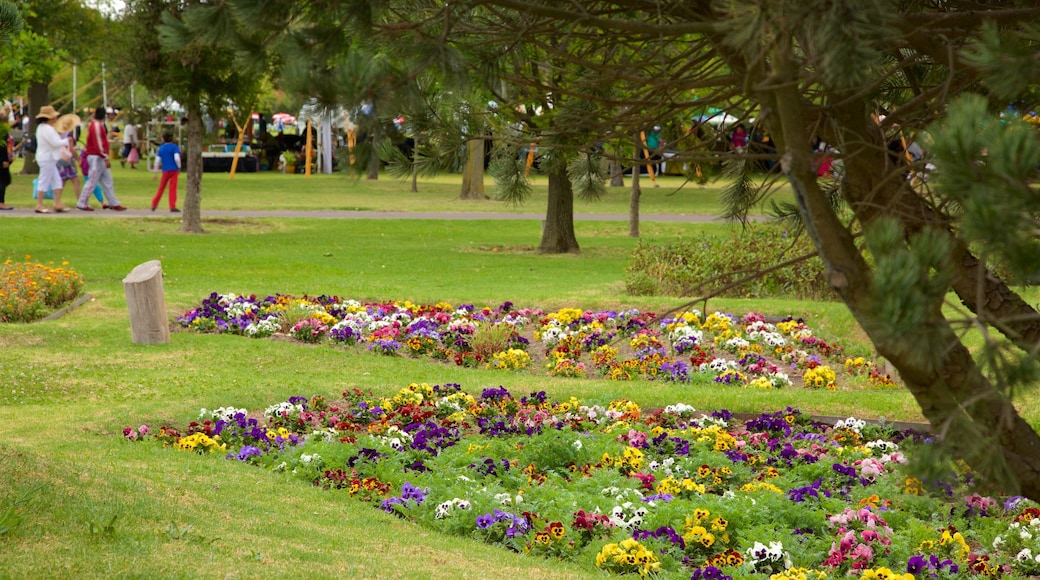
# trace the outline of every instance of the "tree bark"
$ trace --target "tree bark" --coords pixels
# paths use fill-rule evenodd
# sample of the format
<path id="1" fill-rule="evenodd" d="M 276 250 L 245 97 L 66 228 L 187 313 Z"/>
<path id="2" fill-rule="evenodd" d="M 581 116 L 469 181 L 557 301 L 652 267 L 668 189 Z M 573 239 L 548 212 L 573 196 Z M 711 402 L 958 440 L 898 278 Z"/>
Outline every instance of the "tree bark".
<path id="1" fill-rule="evenodd" d="M 187 146 L 187 174 L 181 231 L 192 233 L 204 233 L 201 224 L 201 185 L 203 169 L 202 162 L 202 141 L 203 127 L 200 97 L 196 94 L 190 96 L 186 103 L 188 119 Z"/>
<path id="2" fill-rule="evenodd" d="M 631 185 L 629 211 L 629 237 L 640 238 L 639 206 L 641 194 L 640 173 L 638 166 L 633 166 Z M 635 136 L 635 141 L 638 149 L 640 144 L 639 136 Z"/>
<path id="3" fill-rule="evenodd" d="M 369 134 L 368 139 L 371 145 L 366 178 L 368 180 L 378 180 L 381 161 L 376 153 L 378 143 L 380 136 L 378 126 L 373 125 L 371 132 Z"/>
<path id="4" fill-rule="evenodd" d="M 42 106 L 49 104 L 49 88 L 46 83 L 32 82 L 28 89 L 28 101 L 27 110 L 30 115 L 30 122 L 27 136 L 34 135 L 37 127 L 35 116 Z M 40 172 L 38 165 L 35 161 L 35 153 L 23 153 L 24 159 L 23 167 L 20 173 L 26 175 L 36 175 Z"/>
<path id="5" fill-rule="evenodd" d="M 776 109 L 779 129 L 775 136 L 783 154 L 782 168 L 791 183 L 803 219 L 824 263 L 830 283 L 871 339 L 880 354 L 894 365 L 925 416 L 955 454 L 1010 492 L 1019 492 L 1032 498 L 1040 498 L 1040 437 L 1018 414 L 1011 401 L 984 376 L 942 312 L 941 298 L 928 306 L 922 321 L 911 330 L 889 331 L 886 316 L 878 310 L 873 295 L 871 270 L 856 247 L 850 232 L 844 227 L 818 185 L 811 153 L 805 144 L 809 142 L 805 115 L 791 58 L 790 44 L 774 50 L 775 77 L 768 84 L 775 87 L 767 98 L 770 102 L 766 109 Z M 869 218 L 866 207 L 878 207 L 878 198 L 865 203 L 854 194 L 845 193 L 862 221 Z M 847 181 L 857 172 L 855 154 L 870 154 L 846 146 Z M 860 121 L 861 128 L 869 121 L 865 115 Z"/>
<path id="6" fill-rule="evenodd" d="M 580 253 L 580 248 L 576 239 L 573 216 L 573 189 L 565 167 L 552 167 L 548 173 L 548 200 L 546 217 L 538 252 L 544 254 Z"/>
<path id="7" fill-rule="evenodd" d="M 485 148 L 483 139 L 469 139 L 466 143 L 466 162 L 463 168 L 462 185 L 460 199 L 479 200 L 487 199 L 484 189 L 484 166 Z"/>
<path id="8" fill-rule="evenodd" d="M 617 187 L 624 187 L 624 167 L 622 161 L 622 153 L 619 146 L 615 150 L 613 155 L 610 160 L 610 186 Z"/>
<path id="9" fill-rule="evenodd" d="M 417 132 L 413 138 L 411 173 L 411 187 L 410 191 L 413 193 L 418 193 L 417 182 L 418 173 L 417 160 L 417 152 L 419 141 L 419 136 Z"/>

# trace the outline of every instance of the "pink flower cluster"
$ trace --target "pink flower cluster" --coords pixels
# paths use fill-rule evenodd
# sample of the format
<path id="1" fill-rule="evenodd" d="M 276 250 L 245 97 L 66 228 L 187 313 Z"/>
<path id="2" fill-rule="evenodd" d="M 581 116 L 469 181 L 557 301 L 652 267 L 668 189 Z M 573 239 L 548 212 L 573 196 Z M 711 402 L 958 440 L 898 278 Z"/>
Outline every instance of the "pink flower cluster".
<path id="1" fill-rule="evenodd" d="M 147 425 L 141 424 L 136 430 L 131 427 L 124 428 L 123 435 L 127 440 L 134 441 L 140 437 L 142 438 L 146 436 L 150 431 Z"/>
<path id="2" fill-rule="evenodd" d="M 829 525 L 837 527 L 835 535 L 839 538 L 837 542 L 833 542 L 827 558 L 822 564 L 829 567 L 856 570 L 863 570 L 871 567 L 876 553 L 885 551 L 891 543 L 892 530 L 883 519 L 865 506 L 859 509 L 846 508 L 843 513 L 828 517 Z"/>

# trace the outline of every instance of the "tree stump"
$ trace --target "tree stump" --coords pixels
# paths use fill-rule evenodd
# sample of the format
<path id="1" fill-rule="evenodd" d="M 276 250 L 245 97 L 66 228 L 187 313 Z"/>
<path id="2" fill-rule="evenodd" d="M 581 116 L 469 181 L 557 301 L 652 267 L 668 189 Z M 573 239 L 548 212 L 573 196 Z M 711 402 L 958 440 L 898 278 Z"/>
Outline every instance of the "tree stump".
<path id="1" fill-rule="evenodd" d="M 156 259 L 137 266 L 123 279 L 123 283 L 129 312 L 132 342 L 136 344 L 168 344 L 170 334 L 166 311 L 161 263 Z"/>

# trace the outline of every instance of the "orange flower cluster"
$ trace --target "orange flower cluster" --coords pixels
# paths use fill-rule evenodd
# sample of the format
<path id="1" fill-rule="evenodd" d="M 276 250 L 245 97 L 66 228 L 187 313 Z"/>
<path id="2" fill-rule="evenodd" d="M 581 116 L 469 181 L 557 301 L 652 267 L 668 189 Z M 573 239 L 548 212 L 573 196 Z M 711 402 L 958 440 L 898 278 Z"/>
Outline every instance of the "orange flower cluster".
<path id="1" fill-rule="evenodd" d="M 68 263 L 64 262 L 56 268 L 52 262 L 47 265 L 31 262 L 31 256 L 26 255 L 24 262 L 17 263 L 10 259 L 6 260 L 0 269 L 0 322 L 29 322 L 42 318 L 52 311 L 77 298 L 82 292 L 84 281 L 80 274 L 68 267 Z"/>

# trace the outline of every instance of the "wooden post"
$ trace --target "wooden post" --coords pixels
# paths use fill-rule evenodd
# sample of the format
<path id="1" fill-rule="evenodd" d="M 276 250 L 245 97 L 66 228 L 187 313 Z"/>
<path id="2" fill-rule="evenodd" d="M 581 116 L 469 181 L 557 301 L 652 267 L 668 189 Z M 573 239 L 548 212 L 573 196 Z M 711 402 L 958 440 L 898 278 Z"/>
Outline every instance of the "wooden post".
<path id="1" fill-rule="evenodd" d="M 161 263 L 156 259 L 138 265 L 123 279 L 123 283 L 129 312 L 132 342 L 136 344 L 164 344 L 169 342 L 170 334 L 166 311 Z"/>
<path id="2" fill-rule="evenodd" d="M 313 150 L 311 130 L 311 121 L 309 118 L 306 125 L 305 158 L 305 177 L 309 179 L 311 175 L 311 159 Z"/>

